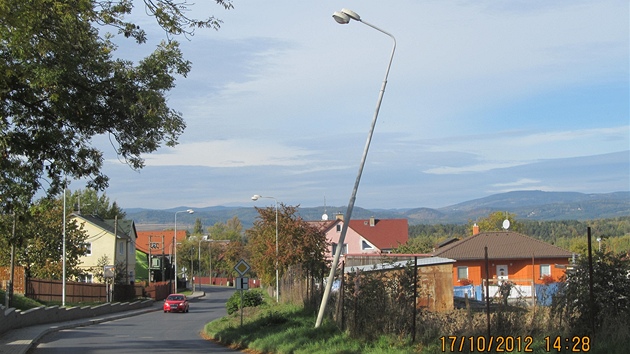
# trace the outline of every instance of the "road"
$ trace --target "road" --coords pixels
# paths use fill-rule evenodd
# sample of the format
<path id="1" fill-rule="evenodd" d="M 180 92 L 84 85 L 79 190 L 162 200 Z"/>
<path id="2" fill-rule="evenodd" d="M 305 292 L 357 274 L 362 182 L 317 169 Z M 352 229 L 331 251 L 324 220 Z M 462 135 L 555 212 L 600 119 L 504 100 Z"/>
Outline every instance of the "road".
<path id="1" fill-rule="evenodd" d="M 214 287 L 207 286 L 201 289 L 206 292 L 206 296 L 191 302 L 189 313 L 164 313 L 160 310 L 95 325 L 64 330 L 52 333 L 44 337 L 28 353 L 35 354 L 97 353 L 134 354 L 150 352 L 155 353 L 233 353 L 238 352 L 224 347 L 202 338 L 200 333 L 206 323 L 226 315 L 225 303 L 234 291 L 232 288 Z"/>

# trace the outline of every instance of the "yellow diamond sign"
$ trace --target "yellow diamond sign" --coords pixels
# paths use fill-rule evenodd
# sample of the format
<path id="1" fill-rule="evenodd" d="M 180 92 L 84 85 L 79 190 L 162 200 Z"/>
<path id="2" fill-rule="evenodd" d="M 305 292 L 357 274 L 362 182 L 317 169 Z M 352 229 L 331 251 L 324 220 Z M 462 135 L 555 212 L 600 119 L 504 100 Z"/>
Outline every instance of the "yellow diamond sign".
<path id="1" fill-rule="evenodd" d="M 234 268 L 241 276 L 245 274 L 250 268 L 250 267 L 245 261 L 241 259 L 236 265 Z"/>

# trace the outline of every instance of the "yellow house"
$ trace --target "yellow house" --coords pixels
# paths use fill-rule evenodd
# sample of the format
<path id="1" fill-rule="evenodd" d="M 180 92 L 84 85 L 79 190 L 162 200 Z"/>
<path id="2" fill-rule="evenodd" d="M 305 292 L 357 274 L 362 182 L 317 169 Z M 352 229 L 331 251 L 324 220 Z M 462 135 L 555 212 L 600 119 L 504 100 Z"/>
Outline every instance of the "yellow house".
<path id="1" fill-rule="evenodd" d="M 119 219 L 108 219 L 106 220 L 94 215 L 84 215 L 74 213 L 69 216 L 88 234 L 85 244 L 87 250 L 86 255 L 79 257 L 80 264 L 79 267 L 84 271 L 85 275 L 82 281 L 89 282 L 100 282 L 96 274 L 103 274 L 103 265 L 115 266 L 120 276 L 119 283 L 130 284 L 135 281 L 135 265 L 136 261 L 135 252 L 135 246 L 137 234 L 134 222 L 131 220 Z"/>

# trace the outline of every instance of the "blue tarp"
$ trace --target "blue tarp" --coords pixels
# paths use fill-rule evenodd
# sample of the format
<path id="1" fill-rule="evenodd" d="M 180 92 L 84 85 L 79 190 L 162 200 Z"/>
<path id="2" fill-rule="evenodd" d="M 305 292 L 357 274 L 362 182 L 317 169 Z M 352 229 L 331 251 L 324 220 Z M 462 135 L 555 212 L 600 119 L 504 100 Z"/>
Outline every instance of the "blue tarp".
<path id="1" fill-rule="evenodd" d="M 454 286 L 454 296 L 457 297 L 463 298 L 467 296 L 470 299 L 474 299 L 475 293 L 475 289 L 473 285 L 467 285 L 465 286 Z"/>
<path id="2" fill-rule="evenodd" d="M 551 305 L 553 294 L 554 296 L 559 289 L 560 283 L 552 283 L 548 285 L 535 284 L 535 288 L 536 294 L 537 304 L 545 306 L 549 306 Z"/>

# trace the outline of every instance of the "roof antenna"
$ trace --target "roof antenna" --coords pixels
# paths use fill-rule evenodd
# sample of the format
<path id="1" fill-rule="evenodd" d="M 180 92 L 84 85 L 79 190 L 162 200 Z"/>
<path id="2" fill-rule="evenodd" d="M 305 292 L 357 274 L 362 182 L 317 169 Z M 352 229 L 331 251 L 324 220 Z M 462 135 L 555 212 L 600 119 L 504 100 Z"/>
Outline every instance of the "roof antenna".
<path id="1" fill-rule="evenodd" d="M 326 199 L 324 195 L 324 214 L 322 215 L 322 219 L 323 221 L 327 221 L 328 220 L 328 216 L 326 212 Z"/>

